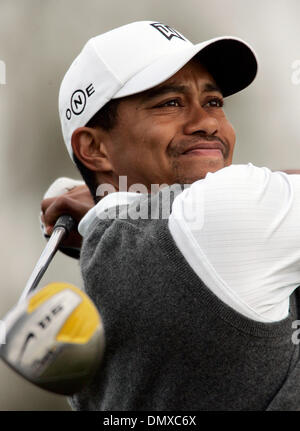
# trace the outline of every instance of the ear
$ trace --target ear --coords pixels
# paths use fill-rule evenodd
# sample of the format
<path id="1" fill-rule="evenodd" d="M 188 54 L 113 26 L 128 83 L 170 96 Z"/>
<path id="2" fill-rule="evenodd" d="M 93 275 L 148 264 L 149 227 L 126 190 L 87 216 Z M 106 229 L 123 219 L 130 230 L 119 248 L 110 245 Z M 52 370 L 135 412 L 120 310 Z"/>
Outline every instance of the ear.
<path id="1" fill-rule="evenodd" d="M 81 127 L 76 129 L 73 133 L 71 141 L 73 151 L 76 157 L 89 169 L 93 171 L 105 172 L 113 170 L 108 154 L 106 147 L 108 139 L 108 135 L 103 130 L 86 127 Z"/>

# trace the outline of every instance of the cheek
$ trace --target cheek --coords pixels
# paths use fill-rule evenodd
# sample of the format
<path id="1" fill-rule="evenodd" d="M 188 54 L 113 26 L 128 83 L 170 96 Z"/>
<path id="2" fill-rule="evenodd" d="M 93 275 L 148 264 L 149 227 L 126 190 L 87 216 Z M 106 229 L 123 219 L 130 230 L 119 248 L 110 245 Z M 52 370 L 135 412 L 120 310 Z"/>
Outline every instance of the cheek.
<path id="1" fill-rule="evenodd" d="M 130 127 L 126 126 L 121 131 L 120 128 L 114 136 L 111 154 L 112 163 L 117 173 L 123 175 L 127 173 L 129 169 L 132 174 L 134 173 L 141 175 L 149 171 L 154 172 L 161 168 L 164 164 L 164 153 L 168 144 L 167 138 L 163 133 L 164 129 L 152 123 L 149 124 L 145 122 L 137 122 L 137 124 L 131 124 Z"/>
<path id="2" fill-rule="evenodd" d="M 111 133 L 113 148 L 113 157 L 114 165 L 123 171 L 131 164 L 131 168 L 140 171 L 143 169 L 151 169 L 155 171 L 167 168 L 169 164 L 168 149 L 171 142 L 176 134 L 177 123 L 174 118 L 169 115 L 155 115 L 144 110 L 140 111 L 135 110 L 130 104 L 123 104 L 119 114 L 119 122 L 116 127 Z"/>
<path id="3" fill-rule="evenodd" d="M 141 123 L 139 127 L 136 127 L 134 131 L 129 134 L 128 144 L 135 153 L 136 157 L 147 158 L 149 162 L 153 159 L 159 160 L 159 158 L 163 158 L 166 153 L 168 147 L 174 136 L 173 129 L 166 124 L 162 124 L 155 121 L 155 118 L 154 121 L 146 122 Z"/>
<path id="4" fill-rule="evenodd" d="M 227 143 L 228 147 L 228 153 L 226 159 L 226 165 L 231 164 L 233 156 L 234 146 L 235 148 L 236 136 L 235 131 L 233 127 L 230 123 L 226 122 L 228 123 L 224 125 L 223 133 L 223 137 L 224 137 Z"/>

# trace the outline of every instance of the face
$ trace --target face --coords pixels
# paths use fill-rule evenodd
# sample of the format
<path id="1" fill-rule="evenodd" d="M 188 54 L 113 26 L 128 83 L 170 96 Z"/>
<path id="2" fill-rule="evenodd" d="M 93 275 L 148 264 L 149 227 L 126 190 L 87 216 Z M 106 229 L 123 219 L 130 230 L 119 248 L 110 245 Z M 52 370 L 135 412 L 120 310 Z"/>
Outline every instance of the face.
<path id="1" fill-rule="evenodd" d="M 204 67 L 196 61 L 192 60 L 167 81 L 150 90 L 122 99 L 118 108 L 118 117 L 116 125 L 109 133 L 109 143 L 106 147 L 110 161 L 116 176 L 127 175 L 128 186 L 138 183 L 144 184 L 150 192 L 151 184 L 172 184 L 176 183 L 189 184 L 204 177 L 209 172 L 214 172 L 232 163 L 232 158 L 235 141 L 235 133 L 232 126 L 226 118 L 223 108 L 223 97 L 214 80 Z"/>

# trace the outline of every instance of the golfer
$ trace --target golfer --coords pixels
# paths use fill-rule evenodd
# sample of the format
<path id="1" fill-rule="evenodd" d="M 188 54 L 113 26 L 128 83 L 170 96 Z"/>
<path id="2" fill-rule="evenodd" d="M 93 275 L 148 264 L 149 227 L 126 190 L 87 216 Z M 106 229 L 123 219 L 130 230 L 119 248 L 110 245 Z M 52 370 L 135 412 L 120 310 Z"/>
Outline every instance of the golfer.
<path id="1" fill-rule="evenodd" d="M 88 41 L 65 75 L 60 88 L 59 109 L 64 139 L 70 156 L 80 171 L 89 190 L 81 185 L 58 197 L 58 193 L 48 193 L 42 204 L 42 220 L 49 235 L 58 216 L 66 212 L 77 218 L 79 235 L 73 237 L 67 246 L 80 251 L 80 265 L 85 289 L 97 306 L 103 318 L 107 343 L 103 366 L 85 389 L 70 400 L 72 407 L 78 410 L 292 410 L 300 408 L 300 369 L 298 344 L 294 334 L 299 312 L 300 255 L 298 222 L 300 213 L 300 177 L 250 165 L 231 165 L 236 134 L 224 111 L 224 98 L 244 89 L 255 79 L 258 61 L 251 47 L 238 38 L 220 37 L 194 45 L 175 29 L 158 22 L 144 21 L 129 24 L 100 35 Z"/>

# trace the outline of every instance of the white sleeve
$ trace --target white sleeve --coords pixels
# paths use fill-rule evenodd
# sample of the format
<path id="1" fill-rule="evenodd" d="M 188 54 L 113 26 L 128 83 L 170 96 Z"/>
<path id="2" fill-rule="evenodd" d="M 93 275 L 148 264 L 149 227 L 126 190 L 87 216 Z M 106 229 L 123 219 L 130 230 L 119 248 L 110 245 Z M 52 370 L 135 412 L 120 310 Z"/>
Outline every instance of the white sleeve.
<path id="1" fill-rule="evenodd" d="M 212 174 L 208 174 L 205 179 L 197 181 L 175 199 L 169 221 L 169 228 L 176 243 L 190 265 L 209 288 L 222 300 L 237 311 L 252 319 L 265 322 L 281 320 L 287 316 L 289 309 L 289 296 L 300 283 L 300 175 L 288 175 L 282 172 L 272 172 L 266 168 L 259 168 L 250 165 L 233 165 Z"/>

